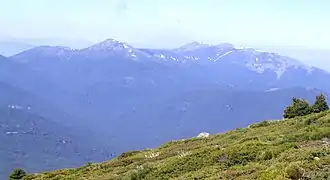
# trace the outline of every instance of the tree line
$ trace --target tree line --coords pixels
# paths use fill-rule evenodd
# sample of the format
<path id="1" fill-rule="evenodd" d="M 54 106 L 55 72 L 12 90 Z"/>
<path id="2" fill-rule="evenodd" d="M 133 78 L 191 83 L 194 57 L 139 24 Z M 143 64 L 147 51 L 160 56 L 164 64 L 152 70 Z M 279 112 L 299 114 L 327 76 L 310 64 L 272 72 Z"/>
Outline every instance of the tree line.
<path id="1" fill-rule="evenodd" d="M 326 98 L 324 94 L 321 94 L 317 96 L 316 97 L 314 104 L 309 104 L 307 100 L 294 97 L 292 99 L 292 104 L 285 108 L 283 116 L 285 118 L 293 118 L 297 116 L 302 116 L 307 115 L 313 113 L 317 113 L 329 110 L 329 107 L 327 103 Z"/>

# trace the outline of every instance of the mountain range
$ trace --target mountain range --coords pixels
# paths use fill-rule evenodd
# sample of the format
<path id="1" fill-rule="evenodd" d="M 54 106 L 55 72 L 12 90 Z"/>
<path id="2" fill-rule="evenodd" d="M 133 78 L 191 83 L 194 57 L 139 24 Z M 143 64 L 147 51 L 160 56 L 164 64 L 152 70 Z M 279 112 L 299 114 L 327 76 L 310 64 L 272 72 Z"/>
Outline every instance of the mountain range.
<path id="1" fill-rule="evenodd" d="M 62 129 L 69 128 L 76 138 L 74 142 L 86 142 L 80 151 L 82 159 L 68 159 L 67 163 L 53 165 L 52 168 L 60 168 L 90 161 L 98 161 L 105 160 L 125 150 L 153 147 L 169 140 L 194 136 L 203 131 L 214 133 L 221 132 L 265 119 L 274 119 L 281 118 L 283 110 L 291 101 L 292 97 L 296 96 L 312 101 L 321 92 L 325 93 L 330 92 L 330 85 L 326 83 L 330 78 L 330 74 L 326 71 L 315 67 L 308 66 L 295 59 L 270 52 L 261 52 L 254 49 L 235 48 L 233 45 L 226 43 L 211 45 L 194 42 L 175 49 L 147 49 L 135 48 L 128 44 L 111 39 L 104 41 L 86 48 L 78 49 L 56 46 L 39 46 L 9 57 L 0 56 L 0 88 L 4 90 L 0 94 L 0 103 L 6 110 L 9 106 L 30 107 L 29 112 L 24 112 L 41 118 L 46 125 L 39 128 L 48 132 L 56 128 L 61 136 Z M 101 157 L 97 156 L 90 158 L 88 147 L 95 146 L 97 153 L 106 150 L 110 155 Z M 35 149 L 26 149 L 22 146 L 16 147 L 9 143 L 11 151 L 15 149 L 31 154 L 39 152 Z M 41 140 L 35 147 L 54 147 Z M 36 168 L 27 169 L 31 171 L 40 171 L 47 166 L 40 165 Z M 21 122 L 27 118 L 19 119 L 14 116 L 13 120 Z M 0 119 L 8 119 L 6 114 L 1 114 Z M 51 155 L 53 159 L 66 157 Z M 34 143 L 30 138 L 23 141 Z M 64 137 L 72 138 L 63 132 Z M 29 160 L 26 166 L 33 162 Z M 52 123 L 59 124 L 54 127 Z"/>
<path id="2" fill-rule="evenodd" d="M 322 79 L 330 74 L 322 69 L 308 66 L 294 59 L 273 53 L 264 52 L 260 52 L 253 49 L 236 49 L 233 45 L 226 43 L 213 46 L 213 45 L 202 44 L 195 42 L 188 44 L 176 49 L 168 50 L 141 49 L 135 48 L 127 44 L 111 39 L 109 39 L 102 42 L 83 49 L 72 49 L 64 47 L 53 47 L 45 46 L 34 48 L 19 54 L 12 56 L 11 59 L 17 62 L 23 62 L 28 61 L 32 64 L 37 63 L 41 65 L 40 59 L 44 64 L 48 60 L 66 61 L 66 60 L 83 62 L 84 61 L 96 60 L 100 61 L 106 59 L 116 61 L 120 59 L 124 59 L 136 62 L 146 61 L 149 63 L 155 63 L 170 66 L 174 66 L 184 68 L 188 71 L 192 71 L 200 66 L 207 67 L 208 72 L 205 76 L 209 79 L 216 80 L 223 84 L 231 83 L 234 86 L 246 88 L 246 86 L 263 86 L 262 88 L 267 88 L 297 86 L 308 86 L 318 88 L 324 88 L 324 84 L 318 84 L 312 79 L 315 77 Z M 237 80 L 233 79 L 233 73 L 244 73 L 248 75 L 242 77 Z M 130 63 L 121 61 L 120 63 Z M 267 85 L 263 82 L 267 80 Z M 295 78 L 299 76 L 300 80 Z M 226 79 L 222 78 L 226 75 Z M 110 64 L 112 62 L 105 62 Z"/>

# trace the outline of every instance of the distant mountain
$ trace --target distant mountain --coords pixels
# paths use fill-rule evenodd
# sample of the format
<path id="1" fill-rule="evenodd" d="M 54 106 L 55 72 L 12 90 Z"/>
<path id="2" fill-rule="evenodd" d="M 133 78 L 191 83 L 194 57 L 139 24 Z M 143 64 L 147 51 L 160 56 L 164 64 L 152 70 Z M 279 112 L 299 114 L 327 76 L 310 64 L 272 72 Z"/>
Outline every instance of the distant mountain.
<path id="1" fill-rule="evenodd" d="M 314 48 L 294 47 L 286 47 L 266 46 L 261 46 L 257 48 L 264 50 L 265 51 L 275 52 L 280 54 L 286 56 L 292 57 L 303 61 L 307 63 L 312 64 L 317 67 L 319 67 L 325 69 L 329 71 L 330 69 L 330 64 L 325 62 L 330 62 L 330 49 L 320 49 Z"/>
<path id="2" fill-rule="evenodd" d="M 329 73 L 321 69 L 308 66 L 295 59 L 273 53 L 265 52 L 260 52 L 253 49 L 237 49 L 232 45 L 227 43 L 216 45 L 201 44 L 196 42 L 185 45 L 177 49 L 167 50 L 141 49 L 137 49 L 125 43 L 109 39 L 84 49 L 77 50 L 61 47 L 38 47 L 11 57 L 12 60 L 24 62 L 25 61 L 43 60 L 51 64 L 58 64 L 60 60 L 64 61 L 68 60 L 73 61 L 87 61 L 91 60 L 95 61 L 114 59 L 111 61 L 122 59 L 136 61 L 146 61 L 145 64 L 156 62 L 160 64 L 175 65 L 181 68 L 186 67 L 190 72 L 194 68 L 193 76 L 219 82 L 226 85 L 229 84 L 238 88 L 247 89 L 245 88 L 260 89 L 290 87 L 299 86 L 310 87 L 314 87 L 330 91 L 330 86 L 321 82 L 330 77 Z M 233 76 L 238 73 L 241 77 Z M 55 62 L 48 62 L 55 59 Z M 208 71 L 206 75 L 204 71 Z"/>
<path id="3" fill-rule="evenodd" d="M 64 47 L 41 46 L 26 51 L 9 58 L 14 65 L 4 69 L 8 72 L 0 76 L 0 80 L 28 90 L 64 109 L 73 116 L 85 119 L 82 124 L 89 126 L 90 120 L 97 117 L 100 123 L 95 125 L 106 129 L 103 123 L 121 118 L 126 111 L 156 102 L 160 102 L 188 92 L 201 91 L 211 91 L 221 89 L 247 91 L 265 91 L 271 89 L 278 89 L 298 87 L 307 88 L 313 87 L 325 91 L 330 91 L 330 85 L 325 83 L 330 77 L 329 73 L 321 69 L 307 66 L 294 59 L 273 53 L 257 51 L 253 49 L 237 49 L 233 45 L 226 43 L 215 45 L 201 44 L 196 42 L 185 45 L 176 49 L 165 50 L 151 49 L 137 49 L 125 43 L 110 39 L 83 49 L 72 49 Z M 215 107 L 217 103 L 209 99 Z M 177 119 L 174 115 L 171 119 Z M 17 71 L 18 66 L 22 69 Z M 14 74 L 10 72 L 18 72 Z"/>
<path id="4" fill-rule="evenodd" d="M 165 50 L 151 49 L 137 49 L 125 43 L 111 39 L 107 40 L 83 49 L 72 49 L 64 47 L 41 46 L 23 52 L 9 58 L 12 64 L 0 72 L 0 81 L 23 88 L 59 106 L 65 106 L 65 110 L 77 116 L 90 119 L 96 117 L 105 120 L 117 116 L 130 107 L 138 107 L 142 103 L 146 104 L 175 96 L 189 91 L 202 90 L 227 89 L 262 91 L 270 89 L 299 87 L 308 88 L 312 87 L 326 91 L 330 91 L 330 85 L 325 83 L 330 77 L 329 73 L 321 69 L 307 66 L 294 59 L 273 53 L 257 51 L 253 49 L 237 49 L 233 45 L 226 43 L 215 45 L 200 44 L 196 42 L 188 44 L 176 49 Z M 110 109 L 117 109 L 109 112 L 111 103 L 117 104 Z M 146 98 L 144 94 L 149 94 Z"/>
<path id="5" fill-rule="evenodd" d="M 0 40 L 0 54 L 1 54 L 5 56 L 11 56 L 27 50 L 36 46 L 33 45 L 27 44 L 26 43 L 14 42 L 9 41 L 7 42 L 1 42 Z"/>
<path id="6" fill-rule="evenodd" d="M 213 77 L 217 76 L 218 80 L 226 84 L 231 84 L 239 88 L 245 89 L 249 87 L 260 89 L 279 87 L 287 87 L 298 86 L 315 87 L 330 90 L 330 86 L 319 83 L 329 78 L 329 73 L 321 69 L 308 66 L 294 59 L 273 53 L 265 52 L 260 52 L 253 49 L 237 49 L 229 44 L 221 44 L 216 46 L 206 45 L 200 45 L 193 43 L 183 47 L 189 46 L 191 49 L 183 48 L 185 49 L 180 48 L 175 51 L 161 50 L 163 51 L 154 51 L 146 50 L 155 56 L 166 61 L 176 62 L 180 64 L 185 64 L 190 63 L 208 65 L 208 71 Z M 241 77 L 234 76 L 234 74 L 238 75 Z M 316 78 L 319 81 L 315 81 Z"/>
<path id="7" fill-rule="evenodd" d="M 290 103 L 292 96 L 298 96 L 312 101 L 315 96 L 321 92 L 330 92 L 330 85 L 326 83 L 330 78 L 330 74 L 324 70 L 308 66 L 294 59 L 269 52 L 262 52 L 252 49 L 239 49 L 230 44 L 226 43 L 215 45 L 201 44 L 196 42 L 185 45 L 176 49 L 141 49 L 132 47 L 128 44 L 111 39 L 107 40 L 83 49 L 74 49 L 58 46 L 44 46 L 36 47 L 10 57 L 4 61 L 0 61 L 0 84 L 16 88 L 3 93 L 3 105 L 13 104 L 24 107 L 31 106 L 34 114 L 51 120 L 62 126 L 76 129 L 75 134 L 81 135 L 85 138 L 97 140 L 99 149 L 103 149 L 102 145 L 111 147 L 111 153 L 116 153 L 131 149 L 152 147 L 169 140 L 191 136 L 201 131 L 214 132 L 221 132 L 232 128 L 239 127 L 264 119 L 281 118 L 284 107 Z M 30 94 L 22 96 L 22 92 L 12 93 L 17 91 L 24 91 Z"/>

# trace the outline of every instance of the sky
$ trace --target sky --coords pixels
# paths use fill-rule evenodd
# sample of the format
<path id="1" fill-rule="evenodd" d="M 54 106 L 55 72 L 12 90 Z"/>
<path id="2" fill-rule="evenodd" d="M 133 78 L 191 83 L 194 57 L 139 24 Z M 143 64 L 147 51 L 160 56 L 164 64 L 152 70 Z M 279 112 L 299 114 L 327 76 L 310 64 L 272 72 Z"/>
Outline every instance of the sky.
<path id="1" fill-rule="evenodd" d="M 202 0 L 0 0 L 0 39 L 13 38 L 41 39 L 79 40 L 93 43 L 111 38 L 137 46 L 161 48 L 177 47 L 189 42 L 194 41 L 212 44 L 227 42 L 240 46 L 266 46 L 299 47 L 330 49 L 330 1 L 321 0 Z"/>

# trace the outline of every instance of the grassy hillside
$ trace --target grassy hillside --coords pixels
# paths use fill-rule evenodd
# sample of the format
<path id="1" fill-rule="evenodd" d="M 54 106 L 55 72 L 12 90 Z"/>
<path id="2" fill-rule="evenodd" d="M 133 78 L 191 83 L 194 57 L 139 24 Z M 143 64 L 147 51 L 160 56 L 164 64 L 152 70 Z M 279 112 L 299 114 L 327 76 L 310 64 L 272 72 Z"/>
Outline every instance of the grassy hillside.
<path id="1" fill-rule="evenodd" d="M 98 164 L 88 164 L 82 167 L 74 169 L 68 169 L 29 175 L 23 179 L 38 180 L 78 180 L 82 179 L 86 180 L 147 179 L 153 180 L 162 179 L 176 179 L 180 180 L 199 179 L 240 179 L 244 180 L 249 179 L 273 180 L 296 179 L 330 179 L 330 112 L 323 112 L 318 114 L 312 114 L 307 116 L 290 119 L 270 121 L 265 121 L 225 133 L 202 138 L 195 138 L 184 140 L 173 141 L 163 145 L 156 149 L 126 152 L 111 161 Z"/>

